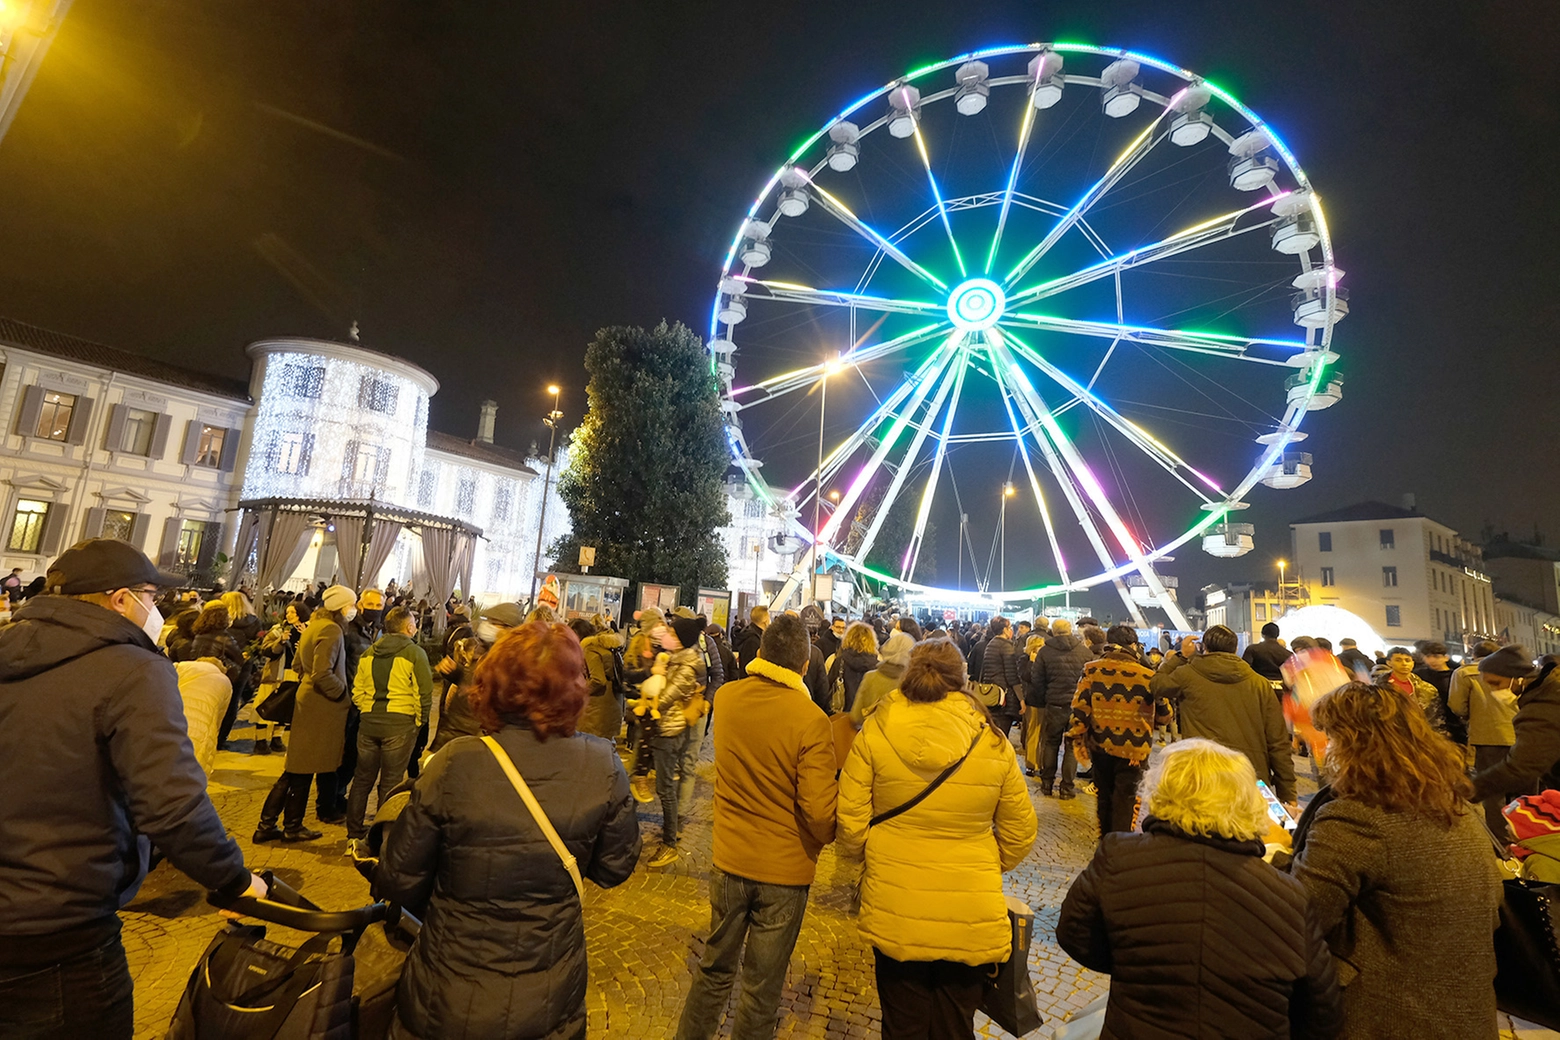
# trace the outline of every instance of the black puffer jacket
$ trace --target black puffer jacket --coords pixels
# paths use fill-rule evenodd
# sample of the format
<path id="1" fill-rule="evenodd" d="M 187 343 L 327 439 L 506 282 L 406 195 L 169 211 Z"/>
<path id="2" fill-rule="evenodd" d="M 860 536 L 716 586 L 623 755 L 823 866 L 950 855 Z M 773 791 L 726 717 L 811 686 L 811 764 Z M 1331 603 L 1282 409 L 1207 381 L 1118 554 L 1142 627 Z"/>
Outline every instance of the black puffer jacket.
<path id="1" fill-rule="evenodd" d="M 843 710 L 848 711 L 854 704 L 858 689 L 864 676 L 878 667 L 879 660 L 876 652 L 865 652 L 842 647 L 834 657 L 830 670 L 828 682 L 831 697 L 836 682 L 843 682 Z"/>
<path id="2" fill-rule="evenodd" d="M 48 959 L 37 936 L 74 929 L 118 929 L 113 916 L 135 893 L 144 877 L 153 842 L 184 873 L 208 888 L 239 896 L 250 883 L 240 848 L 226 832 L 210 800 L 187 733 L 175 670 L 136 624 L 101 605 L 48 594 L 29 601 L 0 633 L 0 792 L 0 943 L 0 963 L 18 963 L 28 950 L 12 950 L 18 941 Z"/>
<path id="3" fill-rule="evenodd" d="M 1062 905 L 1056 931 L 1058 943 L 1083 966 L 1111 975 L 1109 1003 L 1101 1040 L 1183 1037 L 1319 1040 L 1337 1036 L 1343 1020 L 1333 960 L 1301 885 L 1262 861 L 1261 842 L 1189 836 L 1150 815 L 1139 833 L 1107 833 L 1089 866 L 1075 880 Z"/>
<path id="4" fill-rule="evenodd" d="M 425 765 L 408 804 L 388 836 L 374 886 L 375 896 L 399 902 L 424 918 L 423 930 L 405 966 L 398 994 L 399 1020 L 410 1035 L 428 1040 L 526 1040 L 583 1036 L 587 969 L 582 908 L 566 870 L 487 747 L 478 738 L 462 737 L 453 741 Z M 529 728 L 507 724 L 496 736 L 588 878 L 607 888 L 630 877 L 642 844 L 627 777 L 610 741 L 582 734 L 539 741 Z"/>
<path id="5" fill-rule="evenodd" d="M 1518 709 L 1513 721 L 1515 740 L 1503 761 L 1477 775 L 1474 780 L 1475 801 L 1509 792 L 1529 793 L 1534 790 L 1560 787 L 1560 667 L 1551 664 L 1526 685 L 1518 698 Z"/>
<path id="6" fill-rule="evenodd" d="M 1084 666 L 1094 658 L 1081 638 L 1071 633 L 1047 637 L 1031 665 L 1026 701 L 1030 707 L 1071 707 Z"/>
<path id="7" fill-rule="evenodd" d="M 733 679 L 745 674 L 747 666 L 758 654 L 761 643 L 763 631 L 757 625 L 749 624 L 742 629 L 734 642 L 733 647 L 739 666 L 739 675 L 727 677 Z"/>

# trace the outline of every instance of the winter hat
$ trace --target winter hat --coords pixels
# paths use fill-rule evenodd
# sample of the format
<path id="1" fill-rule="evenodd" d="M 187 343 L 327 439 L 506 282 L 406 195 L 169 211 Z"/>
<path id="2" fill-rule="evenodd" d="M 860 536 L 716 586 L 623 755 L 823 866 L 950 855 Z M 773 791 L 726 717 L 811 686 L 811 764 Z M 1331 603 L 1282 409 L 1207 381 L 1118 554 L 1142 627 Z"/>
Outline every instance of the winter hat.
<path id="1" fill-rule="evenodd" d="M 909 655 L 915 643 L 914 639 L 908 633 L 897 630 L 890 634 L 878 651 L 878 656 L 880 664 L 907 666 L 909 662 Z"/>
<path id="2" fill-rule="evenodd" d="M 1536 675 L 1538 671 L 1531 662 L 1531 656 L 1524 646 L 1509 644 L 1477 661 L 1479 672 L 1503 677 L 1516 678 L 1530 678 Z"/>
<path id="3" fill-rule="evenodd" d="M 498 625 L 512 628 L 521 624 L 525 616 L 521 608 L 517 603 L 509 602 L 503 602 L 486 609 L 482 612 L 482 619 Z"/>
<path id="4" fill-rule="evenodd" d="M 664 615 L 659 608 L 647 607 L 636 613 L 636 620 L 640 623 L 640 628 L 647 632 L 665 623 Z"/>
<path id="5" fill-rule="evenodd" d="M 676 636 L 679 643 L 685 648 L 697 648 L 699 644 L 699 638 L 702 633 L 704 626 L 700 624 L 697 618 L 689 618 L 677 616 L 672 619 L 671 627 Z"/>
<path id="6" fill-rule="evenodd" d="M 694 618 L 696 616 L 692 609 L 684 605 L 680 605 L 673 610 L 673 616 L 677 618 Z"/>
<path id="7" fill-rule="evenodd" d="M 356 605 L 358 597 L 353 590 L 343 585 L 331 585 L 322 595 L 322 603 L 325 609 L 338 613 Z"/>

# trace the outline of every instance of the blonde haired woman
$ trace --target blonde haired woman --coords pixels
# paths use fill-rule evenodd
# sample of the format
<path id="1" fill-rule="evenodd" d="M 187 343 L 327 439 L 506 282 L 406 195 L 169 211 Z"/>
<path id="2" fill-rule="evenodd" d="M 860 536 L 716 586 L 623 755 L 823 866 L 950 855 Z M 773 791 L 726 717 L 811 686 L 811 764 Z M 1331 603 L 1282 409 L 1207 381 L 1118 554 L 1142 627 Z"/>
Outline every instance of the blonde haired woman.
<path id="1" fill-rule="evenodd" d="M 828 683 L 832 701 L 836 689 L 842 693 L 842 703 L 832 706 L 835 711 L 851 711 L 863 677 L 878 667 L 878 643 L 874 629 L 864 621 L 851 622 L 844 633 L 838 653 L 830 657 Z"/>
<path id="2" fill-rule="evenodd" d="M 1271 827 L 1252 765 L 1244 755 L 1207 739 L 1189 739 L 1169 746 L 1152 762 L 1139 790 L 1145 813 L 1141 832 L 1105 833 L 1092 862 L 1075 880 L 1062 906 L 1055 934 L 1060 945 L 1084 967 L 1112 975 L 1102 1040 L 1142 1035 L 1237 1036 L 1250 1040 L 1335 1037 L 1343 1021 L 1333 962 L 1319 926 L 1310 912 L 1305 888 L 1264 861 L 1263 836 Z"/>
<path id="3" fill-rule="evenodd" d="M 1036 836 L 1036 818 L 1012 745 L 994 729 L 983 706 L 966 692 L 965 658 L 949 640 L 938 639 L 915 644 L 898 689 L 885 696 L 869 716 L 846 761 L 839 786 L 837 845 L 842 856 L 865 856 L 859 930 L 874 949 L 884 1040 L 963 1040 L 974 1037 L 973 1019 L 988 968 L 1010 956 L 1010 934 L 1001 876 L 1028 855 Z M 886 820 L 880 817 L 913 801 L 946 772 L 945 779 L 920 802 Z"/>

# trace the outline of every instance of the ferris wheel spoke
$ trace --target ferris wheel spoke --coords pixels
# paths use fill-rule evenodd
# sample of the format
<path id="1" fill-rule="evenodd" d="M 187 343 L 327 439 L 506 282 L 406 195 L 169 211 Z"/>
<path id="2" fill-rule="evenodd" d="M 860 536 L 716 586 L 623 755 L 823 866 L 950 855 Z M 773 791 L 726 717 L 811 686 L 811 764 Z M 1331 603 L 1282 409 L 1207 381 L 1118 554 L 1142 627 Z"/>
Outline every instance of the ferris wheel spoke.
<path id="1" fill-rule="evenodd" d="M 1063 318 L 1042 314 L 1009 312 L 1002 317 L 1002 325 L 1111 340 L 1113 345 L 1123 340 L 1145 345 L 1229 358 L 1256 363 L 1287 367 L 1287 360 L 1264 357 L 1249 352 L 1256 347 L 1297 352 L 1309 349 L 1304 341 L 1182 330 L 1170 330 L 1124 324 Z"/>
<path id="2" fill-rule="evenodd" d="M 1031 456 L 1024 446 L 1026 434 L 1040 444 L 1043 435 L 1034 423 L 1021 424 L 1014 410 L 1013 397 L 1004 380 L 998 376 L 997 380 L 1006 413 L 1019 445 L 1019 454 L 1023 460 L 1031 489 L 1039 509 L 1057 567 L 1061 585 L 1066 586 L 1070 584 L 1066 562 L 1061 550 L 1054 523 L 1040 486 Z"/>
<path id="3" fill-rule="evenodd" d="M 930 512 L 946 455 L 952 423 L 957 412 L 968 364 L 959 365 L 957 379 L 938 439 L 932 463 L 920 501 L 911 537 L 901 562 L 901 580 L 907 580 L 916 570 Z M 869 533 L 874 539 L 883 520 L 875 517 L 873 529 Z M 858 555 L 865 559 L 865 546 Z"/>
<path id="4" fill-rule="evenodd" d="M 941 221 L 948 239 L 955 262 L 962 278 L 968 275 L 965 263 L 950 224 L 947 206 L 934 174 L 923 134 L 918 120 L 914 124 L 913 134 L 919 155 L 922 161 Z"/>
<path id="5" fill-rule="evenodd" d="M 950 419 L 957 404 L 957 388 L 962 386 L 965 367 L 960 361 L 949 365 L 943 374 L 932 400 L 915 431 L 888 488 L 855 553 L 855 558 L 864 560 L 872 547 L 891 507 L 902 490 L 923 447 L 932 424 L 943 410 L 951 391 L 955 393 L 954 405 L 947 412 Z M 837 508 L 834 519 L 836 525 L 843 512 Z M 832 534 L 831 528 L 825 527 L 826 538 Z M 966 348 L 961 344 L 956 350 L 961 353 Z"/>
<path id="6" fill-rule="evenodd" d="M 1014 351 L 1062 387 L 1073 399 L 1091 410 L 1148 457 L 1206 503 L 1214 500 L 1199 484 L 1204 485 L 1221 497 L 1225 493 L 1215 481 L 1189 465 L 1173 451 L 1148 432 L 1118 413 L 1090 390 L 1074 380 L 1009 331 L 1005 333 Z"/>
<path id="7" fill-rule="evenodd" d="M 842 517 L 850 515 L 870 481 L 892 451 L 909 424 L 912 416 L 919 411 L 934 387 L 945 384 L 944 376 L 958 354 L 958 341 L 964 336 L 961 332 L 957 337 L 952 337 L 933 355 L 933 369 L 917 381 L 904 409 L 894 416 L 888 432 L 880 438 L 878 445 L 866 464 L 853 480 L 829 520 L 815 536 L 825 543 L 832 537 Z M 816 471 L 813 477 L 814 493 L 824 480 Z M 835 466 L 835 473 L 842 467 L 847 455 L 836 455 L 841 466 Z"/>
<path id="8" fill-rule="evenodd" d="M 987 337 L 994 367 L 1003 371 L 1017 391 L 1021 410 L 1026 408 L 1040 423 L 1051 450 L 1045 451 L 1048 461 L 1056 457 L 1053 469 L 1103 565 L 1108 569 L 1114 566 L 1113 555 L 1105 543 L 1076 490 L 1081 487 L 1112 532 L 1123 554 L 1130 560 L 1162 607 L 1181 628 L 1185 623 L 1143 552 L 1137 539 L 1127 527 L 1092 471 L 1057 423 L 1042 398 L 1014 359 L 1000 330 L 987 330 Z M 1120 590 L 1136 618 L 1142 618 L 1140 609 L 1121 585 Z"/>
<path id="9" fill-rule="evenodd" d="M 1171 110 L 1167 107 L 1120 155 L 1106 172 L 1053 227 L 1042 240 L 1009 273 L 1004 281 L 1004 288 L 1011 289 L 1070 230 L 1139 162 L 1144 158 L 1165 135 L 1157 133 L 1161 123 Z"/>
<path id="10" fill-rule="evenodd" d="M 1240 226 L 1241 217 L 1268 207 L 1289 193 L 1281 192 L 1247 207 L 1214 217 L 1156 242 L 1106 259 L 1077 271 L 1012 294 L 1007 300 L 1009 308 L 1017 307 L 1085 285 L 1120 272 L 1214 244 L 1254 231 L 1270 227 L 1281 219 L 1277 217 Z"/>
<path id="11" fill-rule="evenodd" d="M 827 482 L 833 478 L 855 452 L 874 435 L 883 422 L 892 418 L 896 423 L 905 421 L 896 411 L 920 389 L 947 360 L 947 346 L 955 340 L 949 336 L 949 342 L 925 358 L 913 373 L 908 374 L 853 433 L 825 456 L 822 469 L 823 480 Z M 789 497 L 799 503 L 816 493 L 816 471 L 790 490 Z"/>
<path id="12" fill-rule="evenodd" d="M 947 284 L 913 260 L 891 241 L 861 220 L 842 202 L 809 178 L 808 183 L 812 192 L 824 209 L 914 275 L 941 292 L 947 292 Z"/>
<path id="13" fill-rule="evenodd" d="M 1033 104 L 1026 104 L 1019 137 L 1019 142 L 1003 195 L 996 228 L 983 271 L 989 276 L 999 248 L 1013 200 L 1017 179 L 1025 157 L 1034 121 L 1034 115 L 1037 110 Z"/>
<path id="14" fill-rule="evenodd" d="M 739 411 L 813 384 L 836 365 L 855 367 L 883 358 L 942 335 L 946 335 L 947 327 L 946 322 L 927 326 L 893 339 L 848 351 L 837 358 L 782 374 L 747 386 L 733 387 L 729 392 L 730 398 L 745 397 L 736 407 Z"/>
<path id="15" fill-rule="evenodd" d="M 897 299 L 839 290 L 819 289 L 794 283 L 739 277 L 749 287 L 744 295 L 751 300 L 765 300 L 813 305 L 844 306 L 864 310 L 891 313 L 931 314 L 945 313 L 945 305 L 931 302 Z M 754 289 L 763 290 L 755 294 Z"/>

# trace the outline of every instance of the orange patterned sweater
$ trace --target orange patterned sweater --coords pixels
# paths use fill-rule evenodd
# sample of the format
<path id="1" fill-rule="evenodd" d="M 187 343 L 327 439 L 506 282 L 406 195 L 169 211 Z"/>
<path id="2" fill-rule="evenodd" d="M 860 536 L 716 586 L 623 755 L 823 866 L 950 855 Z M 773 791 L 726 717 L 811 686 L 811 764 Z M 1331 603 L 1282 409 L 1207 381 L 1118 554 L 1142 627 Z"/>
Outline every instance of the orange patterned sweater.
<path id="1" fill-rule="evenodd" d="M 1096 749 L 1136 765 L 1146 761 L 1150 752 L 1154 727 L 1169 725 L 1173 712 L 1165 698 L 1155 698 L 1149 687 L 1155 672 L 1132 650 L 1108 644 L 1103 655 L 1085 665 L 1074 697 L 1068 738 L 1072 740 L 1080 763 L 1086 764 Z"/>

